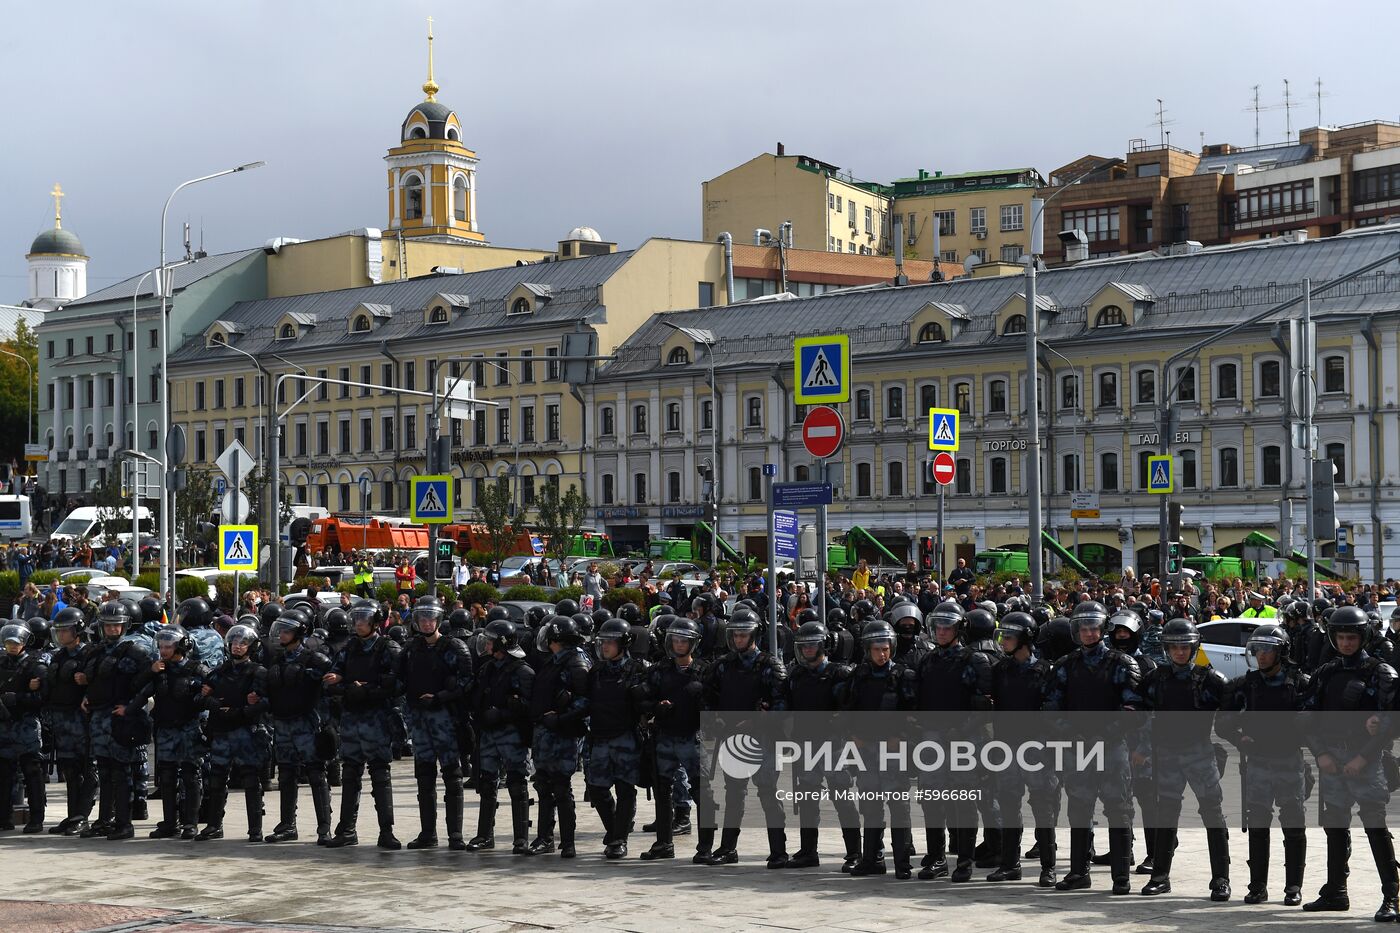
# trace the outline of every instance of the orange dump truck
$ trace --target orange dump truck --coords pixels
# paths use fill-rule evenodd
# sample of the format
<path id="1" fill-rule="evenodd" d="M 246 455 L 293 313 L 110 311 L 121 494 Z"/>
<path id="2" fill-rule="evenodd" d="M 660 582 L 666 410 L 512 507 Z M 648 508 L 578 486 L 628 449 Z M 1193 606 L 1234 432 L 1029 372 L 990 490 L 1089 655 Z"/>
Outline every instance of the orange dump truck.
<path id="1" fill-rule="evenodd" d="M 324 552 L 329 553 L 348 552 L 356 550 L 385 551 L 422 551 L 428 548 L 428 531 L 422 526 L 393 523 L 373 517 L 365 519 L 355 516 L 331 516 L 316 519 L 312 524 L 306 543 L 307 550 L 313 554 Z"/>

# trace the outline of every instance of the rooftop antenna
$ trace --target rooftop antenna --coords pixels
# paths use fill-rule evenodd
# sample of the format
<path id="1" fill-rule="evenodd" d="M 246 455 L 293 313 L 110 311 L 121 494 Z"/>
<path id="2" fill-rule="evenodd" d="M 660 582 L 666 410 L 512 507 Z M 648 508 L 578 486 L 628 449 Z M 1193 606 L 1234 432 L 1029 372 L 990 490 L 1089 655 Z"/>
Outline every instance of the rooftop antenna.
<path id="1" fill-rule="evenodd" d="M 192 258 L 191 241 L 191 225 L 187 220 L 183 226 L 183 238 L 185 253 L 185 259 L 188 260 Z"/>
<path id="2" fill-rule="evenodd" d="M 1157 112 L 1155 122 L 1159 130 L 1159 145 L 1163 147 L 1168 145 L 1169 134 L 1165 128 L 1173 124 L 1176 121 L 1166 119 L 1166 111 L 1163 105 L 1163 99 L 1157 98 Z"/>
<path id="3" fill-rule="evenodd" d="M 1289 79 L 1284 79 L 1284 97 L 1283 106 L 1285 110 L 1286 118 L 1286 134 L 1285 141 L 1290 143 L 1292 139 L 1291 122 L 1291 113 L 1292 101 Z"/>
<path id="4" fill-rule="evenodd" d="M 1315 91 L 1313 95 L 1316 102 L 1317 112 L 1317 126 L 1322 127 L 1322 98 L 1331 96 L 1330 92 L 1323 92 L 1323 80 L 1319 76 L 1315 81 Z"/>

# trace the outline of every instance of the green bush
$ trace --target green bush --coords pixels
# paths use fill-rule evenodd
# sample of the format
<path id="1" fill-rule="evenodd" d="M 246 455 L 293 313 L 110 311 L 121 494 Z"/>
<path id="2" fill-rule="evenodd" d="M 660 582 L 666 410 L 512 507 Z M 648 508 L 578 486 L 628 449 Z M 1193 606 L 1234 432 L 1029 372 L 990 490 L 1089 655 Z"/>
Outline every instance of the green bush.
<path id="1" fill-rule="evenodd" d="M 644 593 L 639 589 L 631 587 L 621 587 L 607 591 L 603 597 L 603 605 L 615 613 L 622 604 L 629 602 L 635 603 L 644 615 L 646 610 Z"/>
<path id="2" fill-rule="evenodd" d="M 159 593 L 159 574 L 158 570 L 148 570 L 141 573 L 133 580 L 133 585 L 147 589 L 154 593 Z"/>
<path id="3" fill-rule="evenodd" d="M 544 589 L 538 586 L 526 584 L 521 584 L 511 587 L 505 591 L 502 598 L 511 601 L 548 601 L 548 595 Z"/>
<path id="4" fill-rule="evenodd" d="M 465 605 L 469 606 L 475 603 L 486 604 L 490 602 L 499 602 L 501 598 L 500 592 L 496 587 L 484 582 L 477 582 L 462 588 L 462 593 L 461 597 Z"/>
<path id="5" fill-rule="evenodd" d="M 65 585 L 74 586 L 86 584 L 100 574 L 80 574 L 68 578 L 64 581 Z"/>
<path id="6" fill-rule="evenodd" d="M 374 597 L 377 601 L 390 603 L 391 605 L 396 601 L 398 592 L 395 582 L 385 582 L 378 585 L 374 591 Z"/>
<path id="7" fill-rule="evenodd" d="M 474 550 L 469 550 L 462 556 L 462 560 L 470 566 L 475 567 L 489 567 L 493 559 L 490 553 L 486 551 Z"/>
<path id="8" fill-rule="evenodd" d="M 214 577 L 213 583 L 216 589 L 218 604 L 224 608 L 232 610 L 237 608 L 234 592 L 234 576 L 230 574 L 225 574 Z M 257 588 L 260 584 L 244 575 L 240 580 L 239 587 L 239 597 L 251 588 Z"/>
<path id="9" fill-rule="evenodd" d="M 347 593 L 353 595 L 357 594 L 357 585 L 352 581 L 345 581 L 340 583 L 336 587 L 336 592 L 341 593 Z"/>
<path id="10" fill-rule="evenodd" d="M 28 582 L 34 583 L 37 587 L 52 583 L 58 580 L 60 571 L 51 569 L 49 570 L 39 570 L 32 573 Z"/>
<path id="11" fill-rule="evenodd" d="M 327 577 L 311 574 L 306 576 L 296 577 L 291 583 L 291 591 L 296 592 L 304 590 L 313 583 L 322 591 L 329 589 L 329 582 Z"/>
<path id="12" fill-rule="evenodd" d="M 204 579 L 197 577 L 181 577 L 176 580 L 175 593 L 177 601 L 199 597 L 208 599 L 208 584 Z"/>
<path id="13" fill-rule="evenodd" d="M 0 573 L 0 601 L 11 602 L 17 601 L 21 590 L 18 571 L 5 571 Z"/>
<path id="14" fill-rule="evenodd" d="M 445 602 L 449 602 L 457 598 L 455 592 L 450 584 L 442 582 L 436 582 L 436 594 L 439 599 Z M 423 596 L 428 595 L 428 584 L 425 582 L 421 582 L 414 586 L 413 595 L 414 600 Z"/>
<path id="15" fill-rule="evenodd" d="M 565 599 L 570 599 L 577 601 L 581 599 L 583 594 L 582 588 L 578 586 L 567 586 L 556 589 L 551 597 L 556 603 Z"/>

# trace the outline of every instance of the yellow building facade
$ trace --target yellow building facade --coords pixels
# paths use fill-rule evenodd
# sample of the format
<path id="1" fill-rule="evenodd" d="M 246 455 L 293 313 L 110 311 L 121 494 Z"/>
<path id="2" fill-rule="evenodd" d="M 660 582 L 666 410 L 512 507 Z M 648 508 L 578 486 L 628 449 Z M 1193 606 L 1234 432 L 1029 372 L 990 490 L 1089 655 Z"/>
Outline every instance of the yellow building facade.
<path id="1" fill-rule="evenodd" d="M 939 260 L 961 263 L 973 256 L 977 262 L 1018 262 L 1030 249 L 1031 201 L 1043 181 L 1032 167 L 948 175 L 920 170 L 917 177 L 894 181 L 892 210 L 902 225 L 906 256 L 926 260 L 935 259 L 935 242 Z"/>

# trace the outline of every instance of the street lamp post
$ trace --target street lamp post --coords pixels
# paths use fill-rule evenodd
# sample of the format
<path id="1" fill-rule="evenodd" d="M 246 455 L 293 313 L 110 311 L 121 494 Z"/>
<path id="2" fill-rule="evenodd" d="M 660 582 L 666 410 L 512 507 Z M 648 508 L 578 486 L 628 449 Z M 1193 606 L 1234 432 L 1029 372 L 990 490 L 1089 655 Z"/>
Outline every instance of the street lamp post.
<path id="1" fill-rule="evenodd" d="M 169 207 L 175 196 L 185 188 L 201 182 L 263 166 L 265 162 L 257 161 L 187 180 L 176 186 L 166 200 L 161 213 L 160 262 L 157 283 L 160 294 L 161 346 L 161 433 L 168 436 L 171 427 L 168 368 L 169 350 L 169 327 L 167 302 L 173 290 L 167 280 L 168 270 L 166 263 L 166 231 Z M 169 592 L 173 600 L 173 579 L 175 535 L 174 506 L 170 458 L 167 452 L 162 451 L 162 478 L 160 575 L 161 599 Z"/>
<path id="2" fill-rule="evenodd" d="M 1075 483 L 1077 489 L 1084 472 L 1082 461 L 1082 446 L 1079 439 L 1079 423 L 1075 422 L 1072 426 L 1076 470 Z M 1087 388 L 1080 374 L 1076 372 L 1075 376 L 1078 387 L 1078 405 L 1081 417 L 1086 408 L 1086 394 Z M 1071 512 L 1075 558 L 1079 558 L 1079 521 L 1072 506 Z M 1042 343 L 1039 348 L 1055 356 L 1073 369 L 1075 364 L 1064 355 L 1050 346 Z"/>
<path id="3" fill-rule="evenodd" d="M 715 366 L 715 334 L 707 329 L 682 326 L 663 319 L 662 323 L 682 333 L 706 347 L 709 373 L 711 424 L 711 476 L 710 499 L 713 509 L 713 538 L 711 550 L 711 563 L 718 563 L 720 532 L 720 481 L 718 451 L 719 415 Z M 825 542 L 818 542 L 819 548 L 825 548 Z"/>

